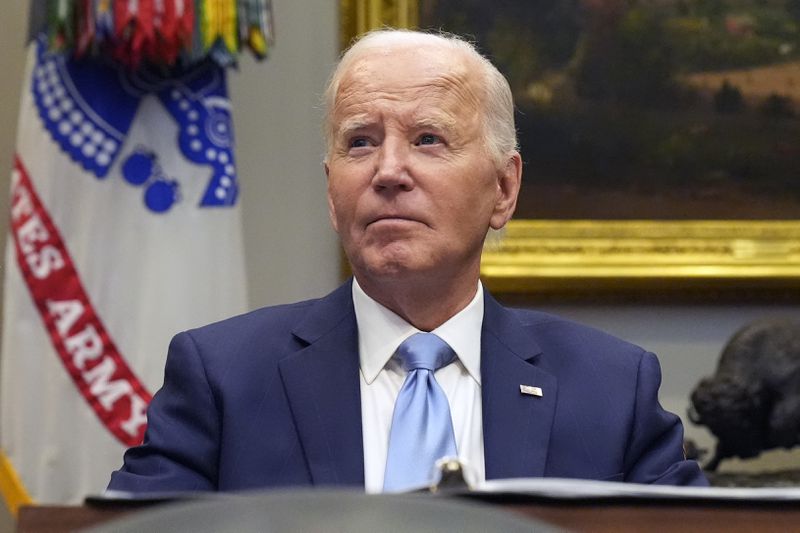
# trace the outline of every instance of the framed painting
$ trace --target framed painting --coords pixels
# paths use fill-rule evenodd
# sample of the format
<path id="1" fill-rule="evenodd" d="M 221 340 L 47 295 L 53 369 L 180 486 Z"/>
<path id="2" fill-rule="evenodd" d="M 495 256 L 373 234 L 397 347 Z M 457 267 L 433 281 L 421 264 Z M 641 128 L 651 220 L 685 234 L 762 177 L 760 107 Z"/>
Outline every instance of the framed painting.
<path id="1" fill-rule="evenodd" d="M 509 79 L 517 109 L 516 118 L 524 165 L 523 185 L 515 218 L 502 233 L 488 239 L 482 263 L 483 280 L 494 292 L 529 295 L 688 290 L 770 290 L 783 294 L 800 294 L 800 0 L 769 2 L 761 0 L 676 0 L 637 3 L 627 0 L 497 0 L 340 0 L 342 48 L 361 32 L 383 26 L 444 30 L 468 37 Z"/>

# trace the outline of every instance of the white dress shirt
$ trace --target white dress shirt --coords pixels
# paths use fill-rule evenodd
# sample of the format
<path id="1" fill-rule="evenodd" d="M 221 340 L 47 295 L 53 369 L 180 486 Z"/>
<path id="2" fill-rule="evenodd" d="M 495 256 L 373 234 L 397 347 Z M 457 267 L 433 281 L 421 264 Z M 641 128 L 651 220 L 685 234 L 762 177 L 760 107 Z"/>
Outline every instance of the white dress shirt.
<path id="1" fill-rule="evenodd" d="M 354 279 L 352 286 L 352 293 L 358 329 L 359 343 L 361 405 L 366 492 L 373 493 L 382 492 L 394 404 L 407 374 L 393 354 L 404 339 L 420 331 L 396 314 L 369 297 Z M 470 483 L 482 482 L 485 478 L 482 414 L 480 363 L 481 330 L 484 306 L 482 285 L 479 281 L 475 296 L 465 308 L 433 331 L 450 345 L 458 357 L 454 362 L 436 371 L 434 376 L 447 397 L 450 407 L 459 459 L 465 466 L 465 474 Z"/>

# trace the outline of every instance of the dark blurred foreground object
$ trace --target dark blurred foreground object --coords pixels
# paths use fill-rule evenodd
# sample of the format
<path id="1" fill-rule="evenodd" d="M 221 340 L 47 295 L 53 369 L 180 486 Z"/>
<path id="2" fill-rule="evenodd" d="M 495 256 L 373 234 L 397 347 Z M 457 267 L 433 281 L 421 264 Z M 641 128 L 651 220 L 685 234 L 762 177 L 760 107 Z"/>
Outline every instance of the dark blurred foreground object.
<path id="1" fill-rule="evenodd" d="M 234 495 L 219 495 L 212 499 L 204 499 L 166 505 L 87 530 L 92 533 L 118 533 L 150 531 L 185 533 L 257 531 L 265 533 L 281 532 L 326 533 L 458 532 L 469 533 L 501 532 L 508 533 L 557 532 L 562 530 L 532 519 L 521 518 L 511 513 L 480 503 L 468 503 L 432 497 L 428 495 L 367 495 L 361 492 L 314 490 L 303 491 L 269 492 Z"/>
<path id="2" fill-rule="evenodd" d="M 758 456 L 762 451 L 782 447 L 788 449 L 800 444 L 800 320 L 767 320 L 753 323 L 739 330 L 728 343 L 722 352 L 715 375 L 702 380 L 692 393 L 689 417 L 695 424 L 705 425 L 718 439 L 714 455 L 704 469 L 714 472 L 723 459 L 732 457 L 749 458 Z"/>

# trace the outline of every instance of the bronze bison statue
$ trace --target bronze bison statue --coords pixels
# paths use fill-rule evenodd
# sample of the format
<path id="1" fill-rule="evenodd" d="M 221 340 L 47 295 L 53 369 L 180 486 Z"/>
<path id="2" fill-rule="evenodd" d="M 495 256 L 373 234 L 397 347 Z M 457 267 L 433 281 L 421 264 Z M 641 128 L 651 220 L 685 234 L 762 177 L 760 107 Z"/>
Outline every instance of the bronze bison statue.
<path id="1" fill-rule="evenodd" d="M 748 458 L 757 456 L 765 450 L 781 447 L 789 449 L 800 443 L 800 320 L 765 320 L 748 325 L 737 332 L 724 348 L 713 376 L 702 379 L 692 393 L 688 417 L 696 424 L 707 426 L 717 439 L 715 454 L 704 469 L 714 471 L 723 459 L 733 457 Z"/>

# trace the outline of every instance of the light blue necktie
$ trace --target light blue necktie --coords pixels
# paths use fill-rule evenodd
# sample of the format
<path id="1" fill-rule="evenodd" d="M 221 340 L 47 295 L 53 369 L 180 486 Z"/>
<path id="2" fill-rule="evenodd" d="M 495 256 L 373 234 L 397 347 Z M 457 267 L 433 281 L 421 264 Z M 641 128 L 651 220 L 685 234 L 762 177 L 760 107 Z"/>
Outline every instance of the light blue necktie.
<path id="1" fill-rule="evenodd" d="M 433 476 L 435 462 L 443 457 L 457 456 L 453 426 L 447 398 L 434 377 L 434 371 L 450 363 L 455 357 L 453 350 L 444 340 L 432 333 L 416 333 L 402 342 L 396 352 L 408 374 L 395 403 L 391 428 L 384 481 L 384 491 L 391 492 L 401 491 L 430 484 Z"/>

